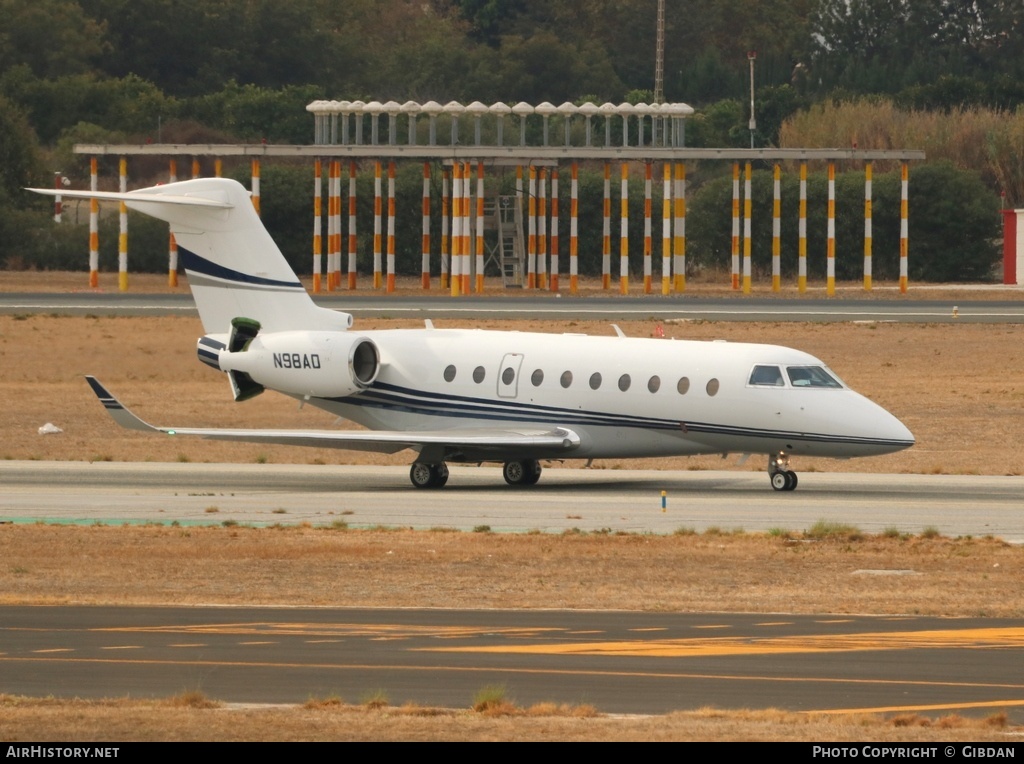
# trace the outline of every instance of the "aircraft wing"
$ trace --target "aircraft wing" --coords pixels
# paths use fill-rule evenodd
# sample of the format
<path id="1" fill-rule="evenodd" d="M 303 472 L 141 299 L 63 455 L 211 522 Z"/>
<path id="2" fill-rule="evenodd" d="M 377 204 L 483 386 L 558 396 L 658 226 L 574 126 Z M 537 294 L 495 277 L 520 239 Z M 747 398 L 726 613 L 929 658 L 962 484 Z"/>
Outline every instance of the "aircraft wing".
<path id="1" fill-rule="evenodd" d="M 519 451 L 553 456 L 573 450 L 581 444 L 578 434 L 566 428 L 466 429 L 426 431 L 372 431 L 193 428 L 156 427 L 137 417 L 110 393 L 94 376 L 85 377 L 96 395 L 115 421 L 125 428 L 174 436 L 196 436 L 208 439 L 306 446 L 389 453 L 410 449 L 421 451 L 437 449 L 467 451 L 477 454 L 491 452 L 496 454 Z"/>

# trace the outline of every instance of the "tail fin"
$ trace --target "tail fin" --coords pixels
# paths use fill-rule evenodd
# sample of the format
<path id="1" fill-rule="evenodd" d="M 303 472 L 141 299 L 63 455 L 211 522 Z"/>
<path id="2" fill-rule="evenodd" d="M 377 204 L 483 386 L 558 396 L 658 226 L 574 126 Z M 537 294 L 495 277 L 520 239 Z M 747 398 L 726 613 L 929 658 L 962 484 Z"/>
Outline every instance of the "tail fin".
<path id="1" fill-rule="evenodd" d="M 308 330 L 344 330 L 351 326 L 352 316 L 316 306 L 264 227 L 251 202 L 249 192 L 236 181 L 220 178 L 203 178 L 162 185 L 126 193 L 33 189 L 29 190 L 50 195 L 58 193 L 65 197 L 124 201 L 129 208 L 168 222 L 177 242 L 180 256 L 206 333 L 223 333 L 229 330 L 233 319 L 241 316 L 257 320 L 265 331 Z"/>

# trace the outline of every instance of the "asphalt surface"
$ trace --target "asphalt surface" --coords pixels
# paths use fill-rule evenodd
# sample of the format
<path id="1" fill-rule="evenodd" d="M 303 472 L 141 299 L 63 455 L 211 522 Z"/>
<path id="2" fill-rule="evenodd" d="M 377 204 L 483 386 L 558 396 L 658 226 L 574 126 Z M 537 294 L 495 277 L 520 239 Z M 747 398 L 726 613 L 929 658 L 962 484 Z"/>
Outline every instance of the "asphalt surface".
<path id="1" fill-rule="evenodd" d="M 605 713 L 657 713 L 710 706 L 729 709 L 771 707 L 797 711 L 958 714 L 984 716 L 1005 710 L 1012 724 L 1024 723 L 1024 677 L 1019 670 L 1019 652 L 1024 643 L 1024 620 L 553 611 L 374 610 L 330 608 L 0 607 L 0 691 L 14 694 L 67 697 L 164 697 L 197 690 L 225 702 L 301 703 L 313 698 L 339 697 L 353 703 L 382 692 L 391 704 L 415 703 L 465 709 L 485 686 L 502 686 L 506 697 L 522 705 L 544 702 L 592 704 Z"/>
<path id="2" fill-rule="evenodd" d="M 702 532 L 710 527 L 751 531 L 806 530 L 822 519 L 855 525 L 869 534 L 892 528 L 915 535 L 931 527 L 948 536 L 995 536 L 1013 543 L 1024 543 L 1024 514 L 1020 510 L 1024 476 L 802 473 L 795 492 L 773 492 L 765 471 L 641 471 L 564 468 L 546 468 L 538 485 L 528 488 L 506 486 L 497 467 L 451 467 L 451 478 L 444 489 L 415 489 L 408 480 L 408 468 L 367 466 L 0 461 L 0 519 L 11 522 L 112 523 L 172 522 L 206 524 L 228 520 L 252 524 L 302 523 L 329 524 L 343 518 L 352 527 L 388 526 L 421 528 L 450 527 L 468 531 L 487 524 L 495 532 L 559 532 L 569 529 L 669 533 L 684 527 Z M 219 508 L 215 520 L 205 510 L 213 503 Z"/>
<path id="3" fill-rule="evenodd" d="M 366 317 L 419 318 L 484 318 L 564 320 L 568 318 L 610 320 L 643 319 L 653 317 L 665 320 L 766 321 L 814 321 L 818 322 L 883 321 L 930 323 L 968 322 L 977 323 L 1024 323 L 1024 300 L 983 301 L 901 301 L 897 300 L 721 298 L 678 296 L 553 297 L 549 295 L 496 297 L 415 297 L 360 296 L 341 294 L 315 296 L 316 302 L 322 306 Z M 30 294 L 0 293 L 0 314 L 45 313 L 60 315 L 197 315 L 191 294 L 115 294 L 86 292 L 67 294 L 40 293 Z"/>

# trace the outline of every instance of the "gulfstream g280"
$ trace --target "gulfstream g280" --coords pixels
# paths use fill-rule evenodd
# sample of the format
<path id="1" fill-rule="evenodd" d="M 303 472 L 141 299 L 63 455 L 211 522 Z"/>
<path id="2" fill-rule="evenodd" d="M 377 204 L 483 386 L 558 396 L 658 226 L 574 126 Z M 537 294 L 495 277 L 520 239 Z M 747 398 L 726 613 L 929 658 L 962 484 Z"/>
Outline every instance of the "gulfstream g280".
<path id="1" fill-rule="evenodd" d="M 220 439 L 386 452 L 416 451 L 409 477 L 419 488 L 442 487 L 448 479 L 447 462 L 502 462 L 507 483 L 530 486 L 540 477 L 540 461 L 739 453 L 767 455 L 771 485 L 777 490 L 794 490 L 798 476 L 788 468 L 790 456 L 852 457 L 885 454 L 914 444 L 910 431 L 887 411 L 847 387 L 821 360 L 797 350 L 772 345 L 490 331 L 447 330 L 434 328 L 356 331 L 351 315 L 315 306 L 263 226 L 243 186 L 227 179 L 197 179 L 124 193 L 67 192 L 62 195 L 125 201 L 129 207 L 170 223 L 206 333 L 197 343 L 200 360 L 225 374 L 237 402 L 272 389 L 365 426 L 366 431 L 155 428 L 132 415 L 92 376 L 88 381 L 117 422 L 133 429 Z"/>

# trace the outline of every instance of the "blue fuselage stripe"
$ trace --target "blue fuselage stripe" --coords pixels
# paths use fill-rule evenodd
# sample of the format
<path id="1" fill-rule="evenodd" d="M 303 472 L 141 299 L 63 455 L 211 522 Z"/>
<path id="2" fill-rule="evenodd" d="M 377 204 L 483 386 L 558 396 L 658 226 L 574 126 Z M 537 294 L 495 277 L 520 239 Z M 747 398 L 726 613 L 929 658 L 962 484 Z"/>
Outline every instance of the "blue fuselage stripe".
<path id="1" fill-rule="evenodd" d="M 723 435 L 806 442 L 887 446 L 905 445 L 905 441 L 888 439 L 761 429 L 731 425 L 689 421 L 681 419 L 661 419 L 536 405 L 515 401 L 444 395 L 377 382 L 368 390 L 354 396 L 332 399 L 337 402 L 355 406 L 438 417 L 578 427 L 582 426 L 623 427 L 645 430 L 675 431 L 686 434 Z"/>

